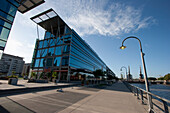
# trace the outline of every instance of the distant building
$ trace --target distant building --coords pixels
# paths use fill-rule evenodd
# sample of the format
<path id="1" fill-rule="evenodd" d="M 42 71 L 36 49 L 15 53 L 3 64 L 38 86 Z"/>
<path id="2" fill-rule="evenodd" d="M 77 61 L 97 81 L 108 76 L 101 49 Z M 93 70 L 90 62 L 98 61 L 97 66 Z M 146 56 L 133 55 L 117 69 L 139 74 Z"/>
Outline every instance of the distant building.
<path id="1" fill-rule="evenodd" d="M 144 79 L 144 75 L 143 75 L 141 70 L 141 66 L 140 65 L 140 70 L 139 79 Z"/>
<path id="2" fill-rule="evenodd" d="M 17 10 L 22 13 L 24 13 L 30 10 L 43 3 L 44 3 L 44 0 L 0 0 L 0 60 L 1 58 L 1 57 L 6 45 L 6 43 L 8 39 L 9 34 L 14 20 Z"/>
<path id="3" fill-rule="evenodd" d="M 128 66 L 128 72 L 127 79 L 128 81 L 133 79 L 131 74 L 130 73 L 130 66 Z"/>
<path id="4" fill-rule="evenodd" d="M 31 18 L 33 21 L 46 30 L 44 37 L 45 38 L 41 40 L 37 39 L 32 60 L 32 71 L 38 74 L 39 76 L 43 72 L 47 73 L 53 71 L 53 72 L 57 72 L 59 76 L 59 80 L 68 81 L 77 79 L 81 80 L 80 79 L 85 76 L 88 77 L 92 76 L 94 70 L 100 69 L 106 73 L 106 75 L 115 76 L 115 75 L 106 65 L 100 58 L 96 53 L 79 35 L 64 22 L 54 10 L 50 9 L 37 15 Z"/>
<path id="5" fill-rule="evenodd" d="M 24 75 L 28 76 L 30 72 L 31 63 L 25 63 L 23 67 L 22 74 L 23 75 Z"/>
<path id="6" fill-rule="evenodd" d="M 11 75 L 13 71 L 16 72 L 16 75 L 21 75 L 24 64 L 23 58 L 21 57 L 11 55 L 7 54 L 4 53 L 2 56 L 1 60 L 0 61 L 0 71 L 1 75 L 6 75 L 7 76 Z"/>

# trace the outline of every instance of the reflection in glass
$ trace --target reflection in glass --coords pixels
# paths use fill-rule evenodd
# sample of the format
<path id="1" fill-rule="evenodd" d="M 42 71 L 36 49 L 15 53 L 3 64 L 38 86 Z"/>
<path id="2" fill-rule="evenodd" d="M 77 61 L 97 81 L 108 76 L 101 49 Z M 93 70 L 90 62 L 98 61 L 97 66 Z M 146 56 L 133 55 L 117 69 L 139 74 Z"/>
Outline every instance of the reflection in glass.
<path id="1" fill-rule="evenodd" d="M 50 32 L 46 32 L 44 40 L 45 39 L 51 38 L 50 37 L 51 33 Z"/>
<path id="2" fill-rule="evenodd" d="M 3 41 L 0 40 L 0 50 L 3 50 L 1 48 L 4 48 L 6 43 L 7 42 Z"/>
<path id="3" fill-rule="evenodd" d="M 38 67 L 45 67 L 46 61 L 46 59 L 42 58 L 40 62 L 40 66 Z"/>
<path id="4" fill-rule="evenodd" d="M 43 48 L 49 47 L 48 46 L 48 41 L 46 40 L 44 40 Z"/>
<path id="5" fill-rule="evenodd" d="M 56 57 L 54 60 L 54 66 L 60 66 L 61 57 Z"/>
<path id="6" fill-rule="evenodd" d="M 53 48 L 49 48 L 48 52 L 48 56 L 53 56 L 54 54 L 54 46 Z"/>
<path id="7" fill-rule="evenodd" d="M 0 27 L 0 39 L 7 41 L 7 40 L 10 30 L 7 29 L 1 26 Z"/>
<path id="8" fill-rule="evenodd" d="M 43 49 L 42 52 L 42 57 L 46 57 L 47 55 L 47 49 Z"/>
<path id="9" fill-rule="evenodd" d="M 46 65 L 47 67 L 52 66 L 53 62 L 53 58 L 47 58 L 47 62 Z"/>
<path id="10" fill-rule="evenodd" d="M 58 46 L 57 48 L 56 46 L 55 55 L 61 55 L 61 52 L 62 46 Z"/>
<path id="11" fill-rule="evenodd" d="M 37 58 L 40 57 L 41 51 L 42 50 L 37 50 L 37 55 L 36 56 Z"/>
<path id="12" fill-rule="evenodd" d="M 55 46 L 55 43 L 56 39 L 51 39 L 50 42 L 50 47 L 53 46 Z"/>
<path id="13" fill-rule="evenodd" d="M 39 63 L 40 59 L 36 59 L 35 62 L 34 67 L 38 67 L 39 65 Z"/>
<path id="14" fill-rule="evenodd" d="M 67 56 L 63 56 L 62 59 L 62 66 L 67 66 L 68 65 L 69 57 Z"/>
<path id="15" fill-rule="evenodd" d="M 63 48 L 63 54 L 65 54 L 69 53 L 70 49 L 70 45 L 64 45 Z"/>
<path id="16" fill-rule="evenodd" d="M 37 48 L 42 48 L 43 46 L 43 41 L 40 41 L 39 43 L 39 47 Z"/>

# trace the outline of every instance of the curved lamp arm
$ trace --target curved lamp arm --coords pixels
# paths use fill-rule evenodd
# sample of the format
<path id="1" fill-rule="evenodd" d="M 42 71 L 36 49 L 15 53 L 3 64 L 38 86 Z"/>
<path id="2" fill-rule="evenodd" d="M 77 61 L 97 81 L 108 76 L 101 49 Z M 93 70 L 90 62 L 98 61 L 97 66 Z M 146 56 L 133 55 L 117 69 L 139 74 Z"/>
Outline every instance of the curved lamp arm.
<path id="1" fill-rule="evenodd" d="M 125 41 L 126 40 L 130 38 L 133 38 L 138 40 L 140 44 L 140 49 L 143 54 L 142 50 L 142 46 L 141 42 L 139 38 L 132 36 L 130 36 L 126 38 L 122 41 L 122 47 L 121 45 L 120 49 L 125 49 L 127 47 L 123 45 Z"/>

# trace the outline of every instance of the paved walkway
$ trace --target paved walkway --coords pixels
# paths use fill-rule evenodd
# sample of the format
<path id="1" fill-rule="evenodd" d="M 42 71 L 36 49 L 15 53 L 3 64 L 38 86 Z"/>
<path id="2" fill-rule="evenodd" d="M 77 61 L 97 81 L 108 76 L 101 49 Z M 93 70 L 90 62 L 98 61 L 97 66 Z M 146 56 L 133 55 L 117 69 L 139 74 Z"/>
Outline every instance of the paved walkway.
<path id="1" fill-rule="evenodd" d="M 12 95 L 0 98 L 0 112 L 7 113 L 39 113 L 147 113 L 147 112 L 143 107 L 137 100 L 135 96 L 130 92 L 122 82 L 119 82 L 112 85 L 113 86 L 108 86 L 104 88 L 102 87 L 93 87 L 95 86 L 87 87 L 73 87 L 63 88 L 63 92 L 57 92 L 56 89 L 54 90 L 39 91 L 35 92 L 20 94 Z"/>
<path id="2" fill-rule="evenodd" d="M 137 101 L 136 97 L 132 94 L 122 82 L 118 82 L 113 85 L 108 87 L 105 89 L 101 90 L 98 92 L 90 96 L 67 108 L 60 112 L 61 113 L 144 113 L 148 112 L 144 109 L 143 105 Z"/>

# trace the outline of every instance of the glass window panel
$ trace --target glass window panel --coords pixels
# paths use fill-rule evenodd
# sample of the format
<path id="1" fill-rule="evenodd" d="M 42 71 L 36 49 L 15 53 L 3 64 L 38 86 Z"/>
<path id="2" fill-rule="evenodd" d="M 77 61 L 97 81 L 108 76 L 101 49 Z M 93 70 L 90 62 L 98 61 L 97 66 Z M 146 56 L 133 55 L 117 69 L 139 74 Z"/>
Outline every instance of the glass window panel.
<path id="1" fill-rule="evenodd" d="M 40 66 L 38 67 L 45 67 L 46 61 L 46 59 L 42 58 L 40 62 Z"/>
<path id="2" fill-rule="evenodd" d="M 0 39 L 0 50 L 4 49 L 4 48 L 6 44 L 6 42 L 5 41 L 1 41 Z"/>
<path id="3" fill-rule="evenodd" d="M 34 67 L 38 67 L 39 65 L 39 63 L 40 59 L 35 59 L 35 62 Z"/>
<path id="4" fill-rule="evenodd" d="M 46 14 L 51 18 L 57 15 L 52 11 Z"/>
<path id="5" fill-rule="evenodd" d="M 42 50 L 37 50 L 37 55 L 36 56 L 37 58 L 40 57 L 41 51 Z"/>
<path id="6" fill-rule="evenodd" d="M 35 23 L 40 23 L 42 20 L 37 17 L 38 18 L 33 19 L 33 21 L 37 22 Z"/>
<path id="7" fill-rule="evenodd" d="M 55 43 L 56 39 L 51 39 L 50 42 L 50 46 L 55 46 Z"/>
<path id="8" fill-rule="evenodd" d="M 48 17 L 44 14 L 45 15 L 41 15 L 40 18 L 44 21 L 50 18 Z"/>
<path id="9" fill-rule="evenodd" d="M 61 52 L 62 46 L 58 46 L 57 48 L 56 46 L 55 55 L 61 55 Z"/>
<path id="10" fill-rule="evenodd" d="M 53 56 L 54 54 L 54 48 L 49 48 L 48 52 L 48 56 Z"/>
<path id="11" fill-rule="evenodd" d="M 5 18 L 6 19 L 11 21 L 12 23 L 14 18 L 11 16 L 5 13 L 0 11 L 0 16 Z"/>
<path id="12" fill-rule="evenodd" d="M 44 40 L 43 48 L 49 47 L 48 46 L 48 41 L 46 40 Z"/>
<path id="13" fill-rule="evenodd" d="M 68 65 L 69 57 L 67 56 L 63 56 L 62 59 L 62 66 L 67 66 Z"/>
<path id="14" fill-rule="evenodd" d="M 64 45 L 63 50 L 63 54 L 65 54 L 69 53 L 70 49 L 70 45 Z"/>
<path id="15" fill-rule="evenodd" d="M 0 25 L 4 26 L 10 29 L 11 29 L 11 27 L 12 25 L 0 19 Z"/>
<path id="16" fill-rule="evenodd" d="M 8 13 L 13 16 L 15 16 L 17 9 L 15 6 L 11 5 L 10 4 L 9 12 Z"/>
<path id="17" fill-rule="evenodd" d="M 39 47 L 37 48 L 42 48 L 43 46 L 43 41 L 40 41 L 39 43 Z"/>
<path id="18" fill-rule="evenodd" d="M 47 49 L 43 49 L 42 52 L 42 57 L 46 57 L 47 55 Z"/>
<path id="19" fill-rule="evenodd" d="M 58 37 L 57 40 L 56 45 L 64 44 L 63 43 L 62 37 Z"/>
<path id="20" fill-rule="evenodd" d="M 18 7 L 19 6 L 18 2 L 17 2 L 14 0 L 10 0 L 10 2 L 14 4 L 14 5 Z M 22 0 L 17 0 L 20 1 Z"/>
<path id="21" fill-rule="evenodd" d="M 7 41 L 7 40 L 10 30 L 7 29 L 1 26 L 0 27 L 0 39 Z"/>
<path id="22" fill-rule="evenodd" d="M 71 31 L 67 26 L 66 31 L 65 33 L 67 34 L 72 32 Z"/>
<path id="23" fill-rule="evenodd" d="M 12 15 L 13 16 L 15 16 L 17 9 L 16 7 L 11 4 L 6 0 L 1 0 L 0 7 L 0 9 Z"/>
<path id="24" fill-rule="evenodd" d="M 51 33 L 46 31 L 46 34 L 44 39 L 46 39 L 50 38 Z"/>
<path id="25" fill-rule="evenodd" d="M 53 60 L 53 58 L 47 58 L 47 62 L 46 65 L 47 67 L 52 66 Z"/>
<path id="26" fill-rule="evenodd" d="M 62 57 L 56 57 L 54 60 L 54 66 L 60 66 L 61 58 Z"/>

